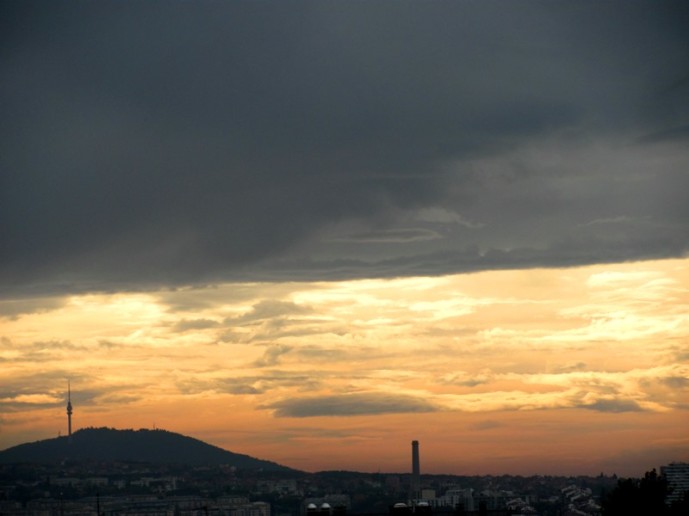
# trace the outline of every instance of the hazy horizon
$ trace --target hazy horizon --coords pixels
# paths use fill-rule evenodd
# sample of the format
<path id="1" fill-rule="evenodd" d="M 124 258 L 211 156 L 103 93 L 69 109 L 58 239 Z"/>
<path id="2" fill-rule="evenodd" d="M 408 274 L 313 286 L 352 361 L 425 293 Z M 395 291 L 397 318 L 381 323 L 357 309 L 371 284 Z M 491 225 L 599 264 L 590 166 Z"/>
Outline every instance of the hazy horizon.
<path id="1" fill-rule="evenodd" d="M 0 448 L 66 433 L 66 389 L 71 380 L 75 429 L 90 426 L 166 428 L 224 448 L 299 469 L 407 470 L 410 440 L 422 442 L 422 471 L 462 474 L 613 474 L 633 476 L 673 460 L 689 461 L 689 133 L 689 3 L 680 1 L 599 2 L 500 1 L 235 1 L 72 2 L 35 0 L 0 4 L 0 101 L 3 107 L 0 149 Z"/>
<path id="2" fill-rule="evenodd" d="M 684 402 L 686 364 L 676 361 L 688 334 L 686 314 L 689 259 L 556 269 L 495 271 L 447 276 L 341 282 L 233 284 L 160 292 L 74 295 L 58 298 L 60 305 L 4 320 L 6 358 L 5 378 L 16 378 L 26 392 L 4 400 L 2 443 L 17 443 L 28 435 L 45 437 L 67 431 L 66 400 L 67 378 L 72 382 L 73 428 L 92 426 L 167 428 L 222 447 L 300 469 L 354 469 L 364 471 L 405 467 L 409 441 L 421 440 L 426 471 L 458 473 L 614 473 L 638 476 L 655 464 L 687 459 Z M 37 340 L 50 327 L 51 342 Z"/>
<path id="3" fill-rule="evenodd" d="M 447 475 L 454 476 L 495 476 L 503 475 L 526 476 L 587 476 L 596 477 L 601 475 L 625 477 L 625 475 L 618 475 L 617 471 L 609 472 L 601 471 L 596 473 L 582 472 L 575 473 L 564 471 L 557 473 L 547 473 L 536 471 L 530 473 L 518 472 L 509 473 L 503 472 L 473 473 L 469 472 L 457 473 L 450 471 L 425 471 L 421 468 L 420 475 L 439 476 Z M 83 431 L 96 430 L 110 430 L 128 432 L 159 432 L 177 435 L 199 441 L 216 448 L 260 460 L 269 460 L 262 457 L 249 455 L 205 441 L 193 435 L 186 435 L 171 429 L 155 427 L 151 428 L 142 427 L 138 428 L 118 428 L 106 426 L 90 426 L 73 430 L 73 434 Z M 296 472 L 307 473 L 348 472 L 365 474 L 412 475 L 412 469 L 410 449 L 407 449 L 409 462 L 406 470 L 386 470 L 382 469 L 368 470 L 343 469 L 335 467 L 326 469 L 308 470 L 293 468 Z M 0 450 L 2 452 L 19 446 L 57 439 L 69 439 L 68 433 L 60 433 L 56 436 L 43 438 L 31 441 L 16 443 Z M 629 477 L 642 477 L 646 472 L 660 467 L 670 463 L 682 463 L 677 460 L 670 460 L 668 463 L 650 464 L 642 473 L 626 475 Z M 285 464 L 275 463 L 281 466 L 292 467 Z"/>

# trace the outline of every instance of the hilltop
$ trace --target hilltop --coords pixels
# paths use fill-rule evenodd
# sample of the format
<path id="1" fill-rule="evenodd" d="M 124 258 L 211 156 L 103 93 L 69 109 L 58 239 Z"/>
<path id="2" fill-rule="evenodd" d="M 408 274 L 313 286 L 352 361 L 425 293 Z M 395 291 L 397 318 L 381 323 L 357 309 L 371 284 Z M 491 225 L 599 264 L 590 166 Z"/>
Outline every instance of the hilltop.
<path id="1" fill-rule="evenodd" d="M 165 430 L 131 429 L 121 430 L 109 428 L 87 428 L 79 430 L 72 434 L 71 440 L 67 437 L 60 437 L 22 444 L 0 451 L 0 463 L 49 463 L 67 460 L 85 460 L 187 464 L 192 465 L 215 465 L 226 464 L 240 469 L 282 472 L 297 471 L 276 463 L 255 458 L 247 455 L 234 453 L 193 438 Z"/>

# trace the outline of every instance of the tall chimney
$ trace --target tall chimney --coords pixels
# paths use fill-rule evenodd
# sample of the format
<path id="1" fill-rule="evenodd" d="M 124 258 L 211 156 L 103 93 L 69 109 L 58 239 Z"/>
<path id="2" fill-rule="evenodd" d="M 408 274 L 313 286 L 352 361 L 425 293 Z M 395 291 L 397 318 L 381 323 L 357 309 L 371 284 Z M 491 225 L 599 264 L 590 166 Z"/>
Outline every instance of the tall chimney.
<path id="1" fill-rule="evenodd" d="M 411 491 L 411 498 L 416 499 L 420 498 L 420 472 L 419 449 L 419 442 L 416 440 L 412 440 L 412 466 Z"/>

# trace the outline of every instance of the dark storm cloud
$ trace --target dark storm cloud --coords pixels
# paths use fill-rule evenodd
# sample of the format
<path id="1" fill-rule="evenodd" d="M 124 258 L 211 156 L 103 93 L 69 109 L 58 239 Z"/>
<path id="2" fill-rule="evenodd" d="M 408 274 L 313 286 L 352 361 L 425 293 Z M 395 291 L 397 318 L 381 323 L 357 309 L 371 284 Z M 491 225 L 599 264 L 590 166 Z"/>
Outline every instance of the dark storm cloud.
<path id="1" fill-rule="evenodd" d="M 433 240 L 441 237 L 437 232 L 426 229 L 416 229 L 410 228 L 408 229 L 399 229 L 391 230 L 373 231 L 345 236 L 333 239 L 333 241 L 360 243 L 403 243 L 429 240 Z"/>
<path id="2" fill-rule="evenodd" d="M 371 415 L 395 413 L 408 413 L 433 412 L 439 409 L 425 400 L 402 395 L 371 393 L 363 393 L 361 394 L 352 394 L 290 399 L 285 400 L 267 405 L 261 408 L 272 409 L 276 417 L 302 417 Z"/>
<path id="3" fill-rule="evenodd" d="M 325 278 L 451 272 L 492 268 L 561 265 L 679 255 L 687 251 L 687 163 L 689 8 L 684 2 L 599 3 L 505 2 L 3 2 L 0 19 L 1 103 L 5 122 L 0 130 L 0 277 L 6 297 L 50 292 L 151 288 L 243 278 Z M 472 222 L 450 229 L 436 217 L 416 217 L 426 225 L 410 229 L 407 221 L 430 210 Z M 620 230 L 590 221 L 619 218 L 643 221 Z"/>

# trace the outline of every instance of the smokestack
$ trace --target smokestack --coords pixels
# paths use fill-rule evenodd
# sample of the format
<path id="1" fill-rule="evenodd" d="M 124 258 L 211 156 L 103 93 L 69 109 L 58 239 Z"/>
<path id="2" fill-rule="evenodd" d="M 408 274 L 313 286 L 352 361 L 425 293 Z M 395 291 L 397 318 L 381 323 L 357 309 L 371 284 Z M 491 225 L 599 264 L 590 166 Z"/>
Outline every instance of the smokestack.
<path id="1" fill-rule="evenodd" d="M 412 443 L 412 468 L 411 491 L 411 499 L 418 499 L 420 496 L 420 472 L 419 449 L 419 442 L 415 439 Z"/>

